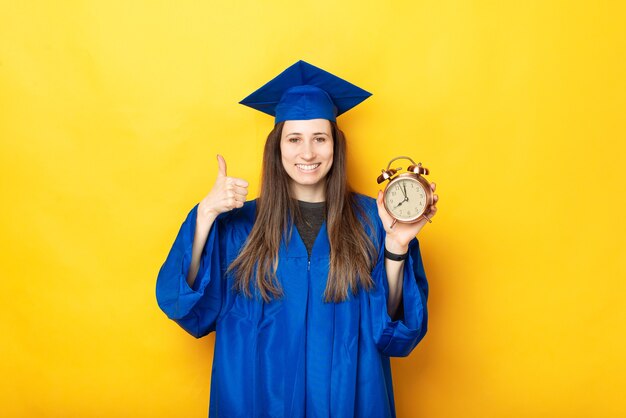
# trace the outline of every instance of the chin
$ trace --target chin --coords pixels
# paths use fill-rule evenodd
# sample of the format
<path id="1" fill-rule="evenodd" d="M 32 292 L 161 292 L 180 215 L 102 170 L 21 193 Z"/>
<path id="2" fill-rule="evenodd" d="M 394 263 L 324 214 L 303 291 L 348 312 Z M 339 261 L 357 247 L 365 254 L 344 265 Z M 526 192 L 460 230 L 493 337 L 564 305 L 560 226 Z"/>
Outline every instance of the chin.
<path id="1" fill-rule="evenodd" d="M 319 185 L 321 181 L 320 180 L 316 180 L 300 181 L 297 179 L 291 179 L 293 180 L 295 184 L 302 186 L 315 186 Z"/>

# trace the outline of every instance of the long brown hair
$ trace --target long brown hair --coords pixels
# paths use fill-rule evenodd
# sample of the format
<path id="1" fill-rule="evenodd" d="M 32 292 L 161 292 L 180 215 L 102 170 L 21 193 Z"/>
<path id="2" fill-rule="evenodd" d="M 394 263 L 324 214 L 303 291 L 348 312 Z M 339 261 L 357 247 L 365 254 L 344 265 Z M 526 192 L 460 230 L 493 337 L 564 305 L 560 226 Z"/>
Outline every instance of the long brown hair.
<path id="1" fill-rule="evenodd" d="M 235 278 L 234 289 L 251 298 L 250 286 L 251 278 L 256 274 L 255 284 L 263 299 L 268 303 L 272 297 L 282 297 L 282 289 L 276 275 L 279 260 L 278 255 L 281 239 L 290 240 L 294 222 L 289 221 L 300 215 L 298 206 L 293 197 L 289 183 L 290 178 L 282 165 L 280 146 L 281 136 L 284 122 L 279 122 L 268 135 L 264 150 L 261 190 L 257 202 L 255 223 L 241 252 L 228 268 L 228 272 L 234 271 Z M 370 273 L 377 256 L 377 250 L 358 217 L 369 222 L 364 212 L 355 200 L 355 194 L 350 188 L 346 179 L 346 141 L 344 135 L 335 122 L 330 121 L 333 140 L 333 163 L 325 179 L 326 213 L 327 229 L 330 246 L 330 269 L 324 296 L 326 302 L 342 302 L 348 298 L 348 289 L 355 295 L 359 286 L 368 290 L 374 285 Z"/>

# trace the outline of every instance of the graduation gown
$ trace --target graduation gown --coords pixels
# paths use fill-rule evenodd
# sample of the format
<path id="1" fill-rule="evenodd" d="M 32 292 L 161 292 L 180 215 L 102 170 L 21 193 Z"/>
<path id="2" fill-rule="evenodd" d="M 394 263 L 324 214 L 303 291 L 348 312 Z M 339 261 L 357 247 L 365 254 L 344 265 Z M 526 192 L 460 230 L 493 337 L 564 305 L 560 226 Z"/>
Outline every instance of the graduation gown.
<path id="1" fill-rule="evenodd" d="M 409 244 L 409 257 L 405 260 L 401 312 L 398 320 L 392 320 L 387 312 L 388 283 L 384 266 L 384 231 L 374 199 L 358 194 L 358 201 L 372 222 L 373 231 L 364 223 L 366 230 L 378 245 L 379 256 L 372 272 L 375 287 L 368 292 L 362 289 L 343 303 L 324 303 L 323 296 L 329 270 L 330 247 L 325 223 L 321 226 L 310 256 L 295 226 L 290 242 L 281 242 L 277 275 L 285 296 L 266 304 L 261 298 L 251 299 L 232 291 L 233 277 L 224 273 L 238 254 L 251 230 L 255 219 L 256 200 L 246 202 L 243 207 L 219 215 L 212 226 L 202 253 L 199 270 L 192 288 L 185 281 L 190 265 L 198 205 L 193 207 L 184 221 L 157 278 L 156 293 L 158 303 L 163 312 L 194 337 L 199 338 L 216 331 L 208 417 L 394 417 L 395 413 L 390 358 L 407 356 L 425 335 L 427 328 L 427 307 L 428 287 L 417 238 Z"/>

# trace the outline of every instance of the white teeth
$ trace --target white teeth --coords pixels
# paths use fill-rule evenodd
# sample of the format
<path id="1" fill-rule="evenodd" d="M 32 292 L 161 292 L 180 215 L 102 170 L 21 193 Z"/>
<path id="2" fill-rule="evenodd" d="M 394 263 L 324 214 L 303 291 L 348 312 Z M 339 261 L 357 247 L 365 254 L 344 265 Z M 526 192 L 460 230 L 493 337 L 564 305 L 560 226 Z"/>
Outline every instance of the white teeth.
<path id="1" fill-rule="evenodd" d="M 300 169 L 304 171 L 309 171 L 313 170 L 319 166 L 321 164 L 319 163 L 315 164 L 311 164 L 307 165 L 301 164 L 296 164 L 296 166 Z"/>

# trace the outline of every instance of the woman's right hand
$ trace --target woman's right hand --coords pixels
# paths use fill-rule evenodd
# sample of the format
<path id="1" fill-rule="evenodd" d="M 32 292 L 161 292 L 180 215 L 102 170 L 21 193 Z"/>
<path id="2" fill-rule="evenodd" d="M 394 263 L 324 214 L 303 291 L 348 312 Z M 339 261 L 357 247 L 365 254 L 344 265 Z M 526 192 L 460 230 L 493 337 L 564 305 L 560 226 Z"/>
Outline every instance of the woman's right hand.
<path id="1" fill-rule="evenodd" d="M 229 211 L 243 206 L 248 192 L 248 182 L 242 179 L 233 177 L 228 177 L 227 174 L 226 162 L 222 156 L 217 154 L 218 166 L 218 174 L 213 188 L 199 204 L 198 209 L 198 217 L 211 222 L 221 213 Z"/>

